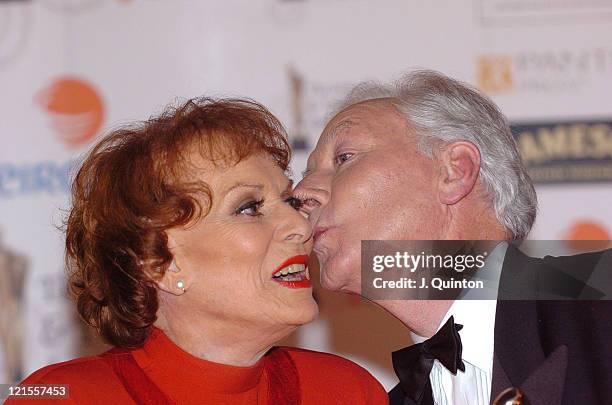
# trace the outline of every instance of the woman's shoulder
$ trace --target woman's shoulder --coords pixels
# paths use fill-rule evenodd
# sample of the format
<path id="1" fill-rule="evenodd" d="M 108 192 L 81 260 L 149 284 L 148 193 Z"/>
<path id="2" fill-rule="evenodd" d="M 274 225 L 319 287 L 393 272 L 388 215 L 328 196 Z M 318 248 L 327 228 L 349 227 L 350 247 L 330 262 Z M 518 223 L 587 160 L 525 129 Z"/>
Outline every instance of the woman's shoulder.
<path id="1" fill-rule="evenodd" d="M 46 366 L 35 371 L 19 384 L 34 384 L 38 385 L 47 384 L 68 385 L 67 400 L 45 401 L 45 403 L 94 404 L 107 404 L 117 397 L 125 398 L 120 380 L 116 376 L 111 368 L 101 356 L 88 356 Z M 34 402 L 18 397 L 13 397 L 5 403 L 10 404 L 29 404 Z"/>
<path id="2" fill-rule="evenodd" d="M 387 394 L 382 386 L 366 369 L 346 358 L 333 354 L 291 347 L 278 347 L 278 349 L 288 354 L 293 361 L 298 371 L 300 382 L 311 388 L 304 387 L 309 395 L 322 396 L 323 403 L 337 396 L 340 401 L 351 397 L 355 404 L 363 400 L 369 404 L 387 404 Z M 312 397 L 312 401 L 320 399 Z"/>
<path id="3" fill-rule="evenodd" d="M 95 380 L 102 381 L 106 380 L 113 375 L 113 371 L 100 356 L 88 356 L 74 359 L 59 363 L 49 365 L 35 371 L 22 382 L 22 384 L 69 384 L 82 381 L 90 381 Z"/>

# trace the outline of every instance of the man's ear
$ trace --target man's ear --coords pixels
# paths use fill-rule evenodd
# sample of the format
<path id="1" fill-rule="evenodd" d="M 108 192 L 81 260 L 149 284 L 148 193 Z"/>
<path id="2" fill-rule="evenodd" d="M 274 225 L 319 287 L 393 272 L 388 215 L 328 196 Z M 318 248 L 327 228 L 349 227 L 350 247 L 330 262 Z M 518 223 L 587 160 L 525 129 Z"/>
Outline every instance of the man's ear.
<path id="1" fill-rule="evenodd" d="M 466 141 L 458 141 L 447 145 L 441 150 L 437 154 L 439 165 L 438 189 L 440 202 L 447 205 L 451 205 L 455 204 L 464 198 L 471 192 L 477 181 L 480 169 L 480 153 L 477 147 L 473 143 Z"/>

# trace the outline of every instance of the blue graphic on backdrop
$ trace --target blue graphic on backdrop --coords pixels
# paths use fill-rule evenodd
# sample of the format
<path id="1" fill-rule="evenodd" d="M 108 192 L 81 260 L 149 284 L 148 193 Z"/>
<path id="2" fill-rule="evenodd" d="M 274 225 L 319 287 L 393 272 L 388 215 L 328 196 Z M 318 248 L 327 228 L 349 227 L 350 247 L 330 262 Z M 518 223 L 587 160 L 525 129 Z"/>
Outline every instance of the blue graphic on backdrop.
<path id="1" fill-rule="evenodd" d="M 0 162 L 0 199 L 8 199 L 23 196 L 43 194 L 54 195 L 64 194 L 68 192 L 70 188 L 71 176 L 72 170 L 77 163 L 74 159 L 65 162 L 45 161 L 18 164 Z"/>

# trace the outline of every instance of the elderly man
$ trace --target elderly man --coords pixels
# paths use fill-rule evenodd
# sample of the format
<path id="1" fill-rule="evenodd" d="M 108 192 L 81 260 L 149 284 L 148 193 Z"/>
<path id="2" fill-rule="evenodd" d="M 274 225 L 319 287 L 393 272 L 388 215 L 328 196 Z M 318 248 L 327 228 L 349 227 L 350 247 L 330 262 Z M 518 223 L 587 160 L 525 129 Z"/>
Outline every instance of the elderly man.
<path id="1" fill-rule="evenodd" d="M 526 237 L 536 217 L 536 193 L 519 155 L 506 119 L 491 101 L 472 88 L 436 72 L 420 71 L 408 75 L 393 85 L 365 84 L 356 87 L 326 127 L 309 159 L 304 178 L 295 190 L 314 227 L 314 249 L 321 266 L 321 284 L 328 289 L 358 294 L 362 292 L 360 262 L 361 240 L 519 240 Z M 612 305 L 603 301 L 553 301 L 376 300 L 378 304 L 399 319 L 412 333 L 430 340 L 393 353 L 393 363 L 400 382 L 390 393 L 391 404 L 488 404 L 501 393 L 500 404 L 511 397 L 530 404 L 612 404 Z M 590 272 L 603 256 L 610 257 L 610 251 L 579 256 L 579 261 L 530 259 L 508 242 L 500 242 L 495 249 L 498 261 L 489 265 L 500 269 L 503 286 L 508 267 L 524 270 L 528 275 L 553 266 Z M 431 347 L 442 345 L 449 349 L 438 354 Z"/>

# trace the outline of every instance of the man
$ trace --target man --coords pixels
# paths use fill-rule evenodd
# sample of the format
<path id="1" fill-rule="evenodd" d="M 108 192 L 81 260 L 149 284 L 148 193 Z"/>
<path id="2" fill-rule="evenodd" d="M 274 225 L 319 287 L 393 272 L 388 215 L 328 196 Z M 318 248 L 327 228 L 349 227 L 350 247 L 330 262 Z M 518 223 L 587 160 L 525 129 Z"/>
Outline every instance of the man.
<path id="1" fill-rule="evenodd" d="M 314 227 L 314 249 L 321 266 L 321 284 L 327 289 L 358 294 L 362 292 L 360 262 L 361 240 L 521 240 L 527 235 L 536 217 L 536 193 L 523 165 L 506 119 L 491 101 L 468 86 L 435 72 L 419 70 L 390 86 L 368 83 L 356 87 L 326 127 L 309 159 L 304 177 L 295 191 Z M 401 321 L 416 335 L 440 340 L 440 335 L 451 335 L 457 362 L 451 365 L 426 351 L 435 344 L 420 345 L 420 357 L 408 348 L 393 354 L 394 366 L 401 382 L 390 393 L 391 404 L 488 404 L 501 393 L 500 402 L 515 396 L 521 403 L 542 404 L 612 404 L 612 305 L 603 301 L 550 301 L 376 300 L 378 304 Z M 488 261 L 489 267 L 498 267 L 501 272 L 501 288 L 512 289 L 511 267 L 529 280 L 534 274 L 556 274 L 551 269 L 563 268 L 569 272 L 574 297 L 602 297 L 591 290 L 573 287 L 577 279 L 586 280 L 603 257 L 601 253 L 579 256 L 578 263 L 555 259 L 539 260 L 528 257 L 504 241 L 495 248 L 497 263 Z"/>

